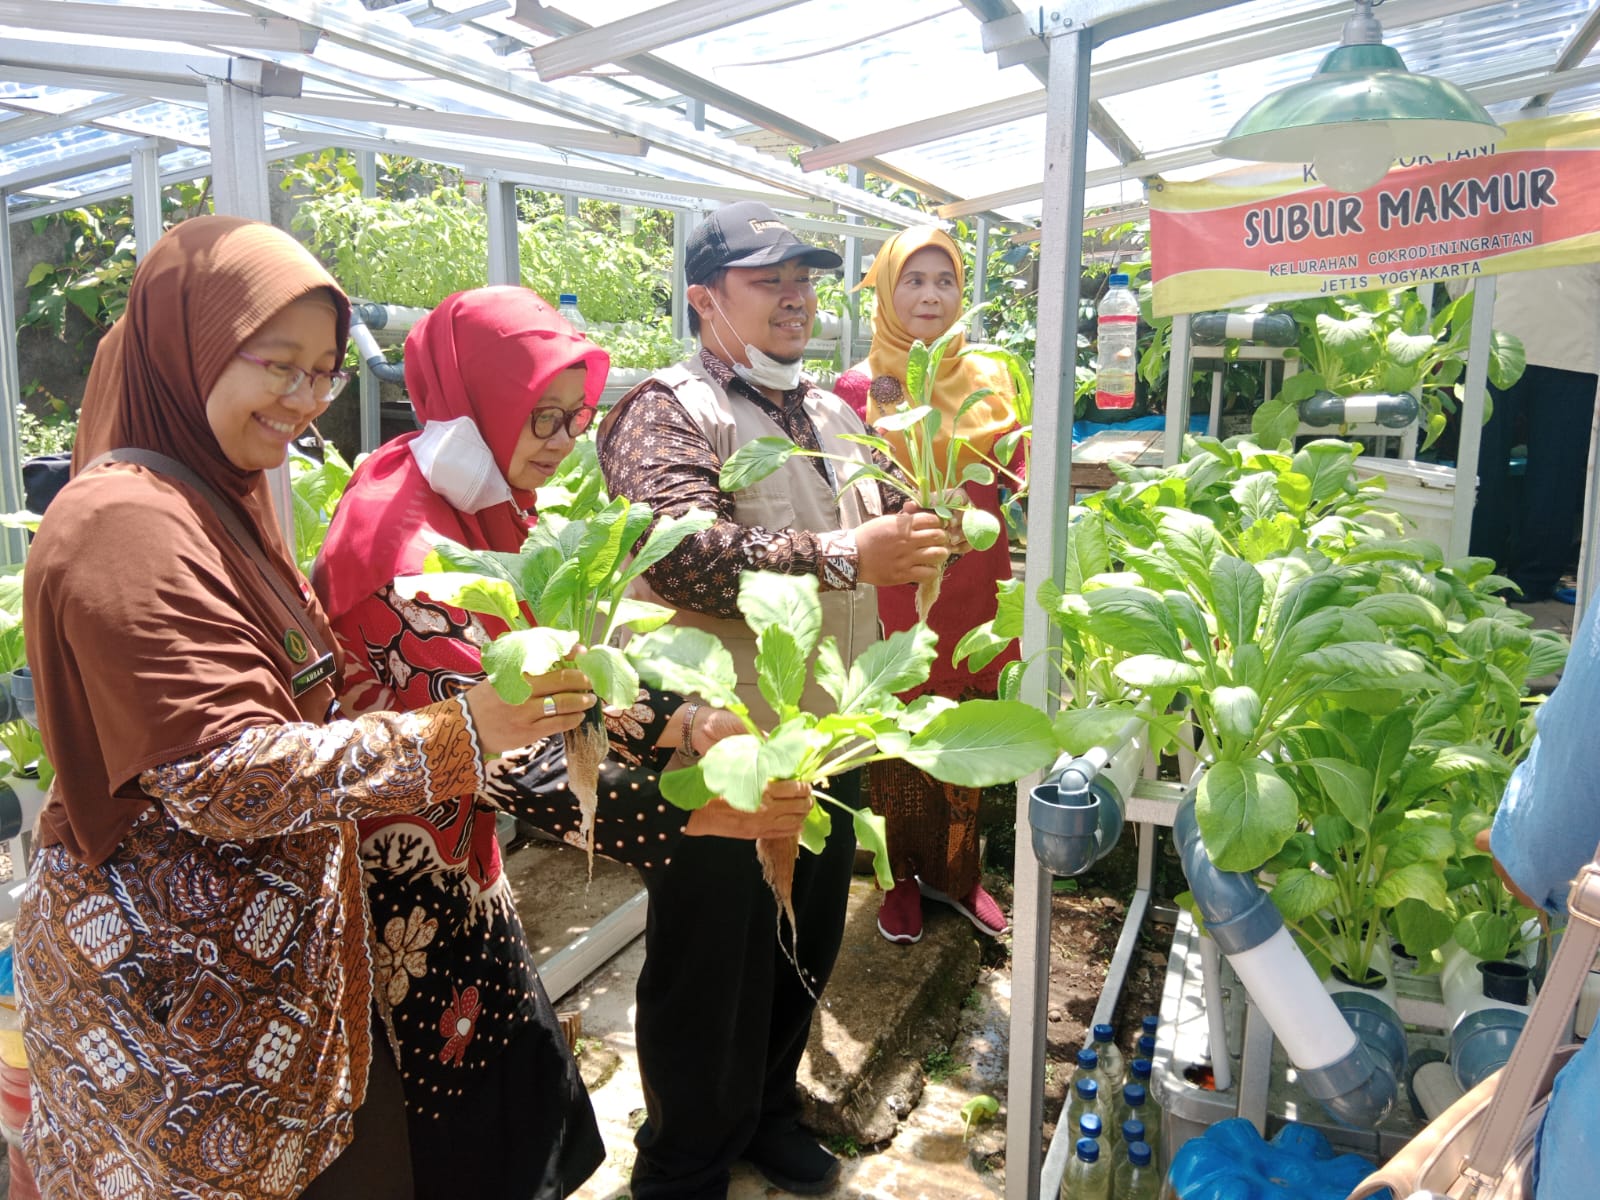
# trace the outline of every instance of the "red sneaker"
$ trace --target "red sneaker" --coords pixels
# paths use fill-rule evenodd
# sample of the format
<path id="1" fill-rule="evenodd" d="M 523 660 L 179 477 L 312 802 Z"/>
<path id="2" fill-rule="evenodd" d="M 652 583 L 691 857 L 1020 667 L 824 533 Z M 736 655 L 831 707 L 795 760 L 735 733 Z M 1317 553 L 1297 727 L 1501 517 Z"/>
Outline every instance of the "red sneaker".
<path id="1" fill-rule="evenodd" d="M 981 932 L 991 937 L 999 937 L 1008 931 L 1009 925 L 1002 910 L 992 896 L 979 884 L 964 898 L 958 900 L 919 882 L 920 892 L 926 897 L 949 905 L 966 918 Z"/>
<path id="2" fill-rule="evenodd" d="M 877 924 L 880 934 L 892 943 L 913 944 L 921 940 L 923 929 L 921 902 L 922 897 L 915 879 L 900 881 L 887 893 L 880 907 Z"/>

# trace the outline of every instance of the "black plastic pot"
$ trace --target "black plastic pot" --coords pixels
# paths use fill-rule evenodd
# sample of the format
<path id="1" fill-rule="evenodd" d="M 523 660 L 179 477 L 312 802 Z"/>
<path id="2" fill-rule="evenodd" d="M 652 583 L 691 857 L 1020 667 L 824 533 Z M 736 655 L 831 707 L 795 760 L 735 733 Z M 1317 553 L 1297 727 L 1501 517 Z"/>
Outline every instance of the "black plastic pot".
<path id="1" fill-rule="evenodd" d="M 1486 998 L 1507 1003 L 1522 1005 L 1527 1004 L 1531 970 L 1528 966 L 1519 962 L 1504 960 L 1478 962 L 1477 969 L 1482 977 L 1482 991 Z"/>
<path id="2" fill-rule="evenodd" d="M 7 719 L 21 719 L 32 725 L 36 725 L 37 712 L 34 689 L 30 668 L 22 667 L 12 672 L 8 681 L 8 697 L 10 704 L 16 709 L 16 717 Z"/>

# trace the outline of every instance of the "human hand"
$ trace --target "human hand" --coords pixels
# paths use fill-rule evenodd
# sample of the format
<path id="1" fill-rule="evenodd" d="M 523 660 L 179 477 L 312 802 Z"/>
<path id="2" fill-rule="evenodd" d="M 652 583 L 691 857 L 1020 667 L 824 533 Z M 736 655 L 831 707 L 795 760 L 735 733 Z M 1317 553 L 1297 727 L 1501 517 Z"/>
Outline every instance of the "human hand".
<path id="1" fill-rule="evenodd" d="M 971 552 L 972 548 L 966 538 L 960 515 L 961 510 L 972 507 L 972 503 L 964 488 L 958 487 L 939 495 L 936 502 L 955 511 L 952 517 L 945 521 L 945 527 L 949 542 L 949 548 L 952 558 Z"/>
<path id="2" fill-rule="evenodd" d="M 1494 870 L 1509 892 L 1517 902 L 1539 914 L 1542 923 L 1548 919 L 1542 906 L 1527 896 L 1513 880 L 1497 858 L 1493 858 Z M 1492 855 L 1491 841 L 1491 829 L 1486 827 L 1475 834 L 1474 843 L 1476 848 Z"/>
<path id="3" fill-rule="evenodd" d="M 713 836 L 746 840 L 774 837 L 789 837 L 798 834 L 812 804 L 812 790 L 809 784 L 798 781 L 773 781 L 766 786 L 761 807 L 754 813 L 734 809 L 718 796 L 692 813 L 684 831 L 687 836 Z"/>
<path id="4" fill-rule="evenodd" d="M 859 582 L 879 586 L 928 581 L 941 573 L 950 555 L 948 535 L 938 515 L 909 504 L 903 512 L 871 519 L 855 529 Z"/>
<path id="5" fill-rule="evenodd" d="M 596 702 L 588 676 L 575 669 L 567 668 L 528 678 L 534 694 L 525 702 L 516 706 L 505 702 L 488 682 L 482 682 L 467 690 L 462 697 L 467 706 L 485 756 L 496 756 L 577 727 L 583 719 L 584 712 Z"/>

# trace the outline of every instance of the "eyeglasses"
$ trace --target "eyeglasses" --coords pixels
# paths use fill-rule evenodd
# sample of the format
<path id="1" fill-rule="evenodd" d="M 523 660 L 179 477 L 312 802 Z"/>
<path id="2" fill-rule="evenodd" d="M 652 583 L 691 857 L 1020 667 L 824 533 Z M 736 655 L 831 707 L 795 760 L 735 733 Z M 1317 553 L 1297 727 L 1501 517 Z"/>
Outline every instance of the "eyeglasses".
<path id="1" fill-rule="evenodd" d="M 350 379 L 350 374 L 344 370 L 322 371 L 308 371 L 293 364 L 266 360 L 243 351 L 237 351 L 237 357 L 262 367 L 266 375 L 268 392 L 278 396 L 292 396 L 308 378 L 311 382 L 311 395 L 319 402 L 331 401 L 339 394 Z"/>
<path id="2" fill-rule="evenodd" d="M 530 426 L 533 436 L 541 440 L 546 440 L 554 436 L 558 429 L 564 426 L 569 436 L 574 439 L 582 435 L 592 423 L 597 412 L 597 406 L 583 406 L 570 410 L 555 406 L 534 408 L 530 416 Z"/>

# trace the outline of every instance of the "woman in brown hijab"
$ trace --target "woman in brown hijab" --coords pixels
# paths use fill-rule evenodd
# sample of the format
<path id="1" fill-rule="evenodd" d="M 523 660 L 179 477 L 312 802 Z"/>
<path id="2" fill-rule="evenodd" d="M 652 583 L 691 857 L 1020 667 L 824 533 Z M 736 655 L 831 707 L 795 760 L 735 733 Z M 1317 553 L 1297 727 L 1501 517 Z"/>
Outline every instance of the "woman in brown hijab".
<path id="1" fill-rule="evenodd" d="M 293 239 L 265 225 L 218 217 L 189 220 L 165 235 L 135 272 L 126 313 L 101 346 L 86 399 L 75 478 L 51 504 L 26 565 L 25 628 L 46 750 L 57 772 L 16 934 L 16 960 L 34 1088 L 27 1153 L 44 1196 L 409 1196 L 410 1184 L 399 1083 L 387 1053 L 372 1053 L 369 959 L 354 820 L 445 802 L 482 782 L 483 758 L 571 728 L 594 699 L 577 671 L 541 677 L 527 706 L 507 707 L 485 684 L 423 710 L 337 719 L 332 635 L 272 520 L 264 475 L 337 393 L 350 309 L 334 282 Z"/>

